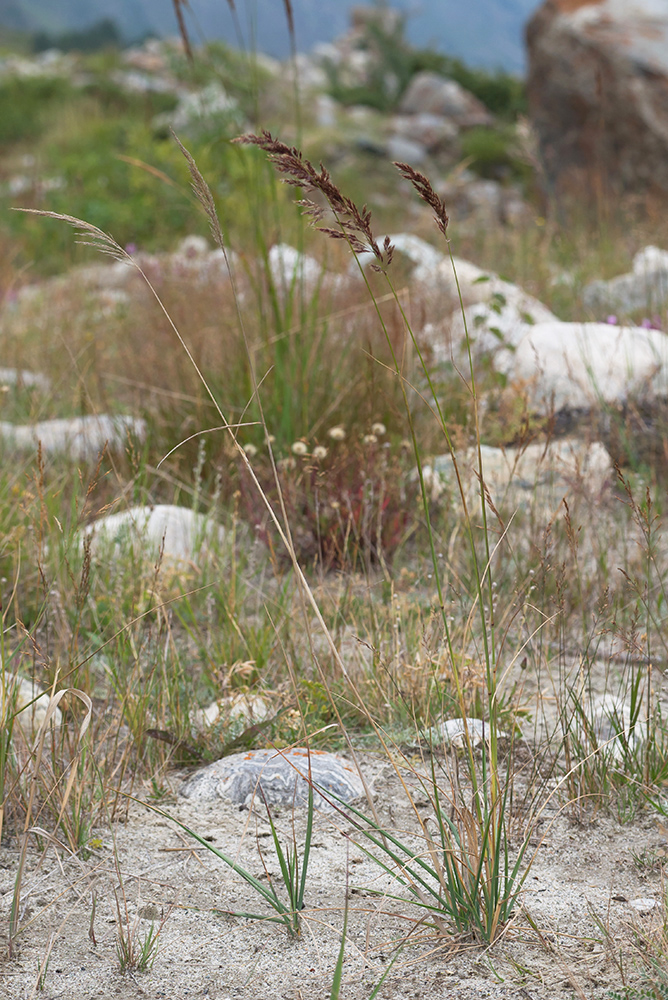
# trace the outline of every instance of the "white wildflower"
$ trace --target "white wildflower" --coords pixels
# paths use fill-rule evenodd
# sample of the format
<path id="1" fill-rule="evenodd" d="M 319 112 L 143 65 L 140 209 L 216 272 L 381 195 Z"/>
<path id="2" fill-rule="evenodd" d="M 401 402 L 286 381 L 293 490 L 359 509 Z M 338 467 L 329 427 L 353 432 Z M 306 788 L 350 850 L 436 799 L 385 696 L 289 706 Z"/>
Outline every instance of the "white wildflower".
<path id="1" fill-rule="evenodd" d="M 308 450 L 306 443 L 302 441 L 296 441 L 291 445 L 291 450 L 294 454 L 299 456 L 303 456 L 307 454 Z"/>
<path id="2" fill-rule="evenodd" d="M 363 440 L 363 444 L 369 445 L 377 443 L 378 439 L 375 434 L 371 433 L 373 434 L 368 434 L 364 435 Z"/>
<path id="3" fill-rule="evenodd" d="M 381 437 L 385 435 L 387 431 L 386 426 L 381 422 L 376 422 L 372 425 L 371 430 L 372 434 Z"/>
<path id="4" fill-rule="evenodd" d="M 328 453 L 328 449 L 324 446 L 318 445 L 313 450 L 313 458 L 317 460 L 321 460 L 325 459 Z"/>
<path id="5" fill-rule="evenodd" d="M 346 435 L 345 429 L 341 425 L 336 425 L 328 430 L 328 435 L 332 440 L 336 441 L 340 441 L 344 439 Z"/>
<path id="6" fill-rule="evenodd" d="M 251 443 L 246 443 L 243 447 L 243 449 L 249 459 L 251 459 L 257 455 L 258 450 L 256 446 Z"/>

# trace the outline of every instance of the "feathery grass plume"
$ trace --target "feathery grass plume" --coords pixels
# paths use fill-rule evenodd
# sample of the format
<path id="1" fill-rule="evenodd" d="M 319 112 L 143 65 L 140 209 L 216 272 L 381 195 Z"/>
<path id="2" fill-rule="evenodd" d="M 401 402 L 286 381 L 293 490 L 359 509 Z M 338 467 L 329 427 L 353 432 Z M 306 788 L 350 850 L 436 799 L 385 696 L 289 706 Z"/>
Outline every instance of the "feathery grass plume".
<path id="1" fill-rule="evenodd" d="M 267 152 L 270 159 L 287 184 L 301 188 L 308 192 L 318 192 L 323 195 L 336 219 L 339 229 L 317 225 L 324 217 L 324 208 L 309 199 L 303 199 L 298 202 L 304 209 L 315 228 L 332 238 L 346 240 L 355 254 L 373 253 L 377 263 L 370 265 L 375 270 L 385 273 L 392 260 L 394 247 L 386 236 L 381 249 L 373 234 L 371 227 L 371 213 L 365 204 L 360 210 L 351 199 L 343 195 L 332 179 L 326 168 L 321 163 L 319 172 L 303 155 L 301 151 L 275 138 L 264 129 L 261 135 L 245 134 L 232 141 L 240 144 L 255 145 Z"/>
<path id="2" fill-rule="evenodd" d="M 443 236 L 447 239 L 447 230 L 449 219 L 444 203 L 433 189 L 428 178 L 410 165 L 406 163 L 395 161 L 394 165 L 403 177 L 411 183 L 422 200 L 426 202 L 433 210 L 436 223 Z"/>
<path id="3" fill-rule="evenodd" d="M 209 186 L 199 170 L 193 157 L 172 129 L 172 136 L 179 147 L 186 160 L 191 177 L 191 186 L 197 200 L 202 207 L 207 217 L 213 239 L 224 255 L 226 264 L 229 273 L 229 264 L 226 246 L 212 193 Z"/>

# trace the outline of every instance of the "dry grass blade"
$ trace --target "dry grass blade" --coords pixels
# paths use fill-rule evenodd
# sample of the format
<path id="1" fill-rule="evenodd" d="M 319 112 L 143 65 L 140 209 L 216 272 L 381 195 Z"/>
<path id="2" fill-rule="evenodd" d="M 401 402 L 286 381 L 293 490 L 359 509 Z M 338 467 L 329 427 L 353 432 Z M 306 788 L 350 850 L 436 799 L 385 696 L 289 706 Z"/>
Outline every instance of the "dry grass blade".
<path id="1" fill-rule="evenodd" d="M 189 61 L 194 64 L 194 58 L 185 21 L 184 10 L 188 8 L 189 4 L 188 0 L 172 0 L 180 35 Z"/>

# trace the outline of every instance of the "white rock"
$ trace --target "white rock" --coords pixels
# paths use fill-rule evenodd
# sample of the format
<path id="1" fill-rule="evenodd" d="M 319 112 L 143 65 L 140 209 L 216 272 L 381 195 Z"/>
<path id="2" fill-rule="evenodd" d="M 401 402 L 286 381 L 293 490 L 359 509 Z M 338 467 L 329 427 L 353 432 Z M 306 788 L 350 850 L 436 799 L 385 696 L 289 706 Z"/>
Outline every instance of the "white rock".
<path id="1" fill-rule="evenodd" d="M 447 360 L 442 354 L 446 341 L 450 339 L 460 357 L 466 353 L 466 330 L 475 354 L 492 353 L 501 347 L 514 348 L 523 340 L 531 327 L 539 323 L 560 323 L 559 319 L 544 305 L 517 286 L 499 279 L 496 292 L 491 282 L 487 287 L 490 296 L 488 301 L 480 302 L 465 308 L 466 326 L 460 309 L 454 311 L 449 325 L 450 337 L 444 339 L 442 335 L 435 343 L 435 360 Z M 434 336 L 430 330 L 426 330 L 426 335 Z"/>
<path id="2" fill-rule="evenodd" d="M 95 458 L 105 446 L 114 449 L 124 448 L 130 435 L 142 441 L 146 435 L 146 423 L 141 419 L 128 416 L 89 415 L 82 417 L 49 420 L 30 425 L 16 425 L 0 421 L 0 436 L 3 440 L 6 448 L 22 451 L 33 451 L 40 442 L 45 455 L 62 454 L 76 460 Z"/>
<path id="3" fill-rule="evenodd" d="M 268 701 L 260 695 L 247 692 L 241 692 L 233 696 L 228 696 L 215 701 L 193 713 L 192 722 L 199 729 L 205 729 L 214 725 L 222 716 L 231 721 L 242 720 L 249 725 L 265 720 L 272 713 L 272 707 Z"/>
<path id="4" fill-rule="evenodd" d="M 650 313 L 660 310 L 668 300 L 668 251 L 652 246 L 647 246 L 635 255 L 630 273 L 619 276 L 608 281 L 595 281 L 586 286 L 583 293 L 583 302 L 590 308 L 627 313 L 644 308 Z"/>
<path id="5" fill-rule="evenodd" d="M 526 387 L 529 403 L 534 411 L 546 415 L 563 410 L 589 410 L 602 404 L 622 404 L 632 396 L 648 396 L 668 393 L 668 337 L 659 331 L 635 327 L 618 327 L 603 323 L 585 324 L 551 321 L 529 326 L 513 351 L 500 350 L 495 357 L 495 365 L 512 380 Z"/>
<path id="6" fill-rule="evenodd" d="M 432 244 L 413 234 L 403 232 L 388 235 L 396 251 L 406 256 L 415 266 L 412 273 L 413 280 L 421 282 L 428 282 L 434 278 L 445 259 L 445 255 L 435 248 Z M 373 262 L 374 258 L 371 254 L 365 254 L 360 258 L 365 266 Z M 385 237 L 381 236 L 377 242 L 382 246 Z"/>
<path id="7" fill-rule="evenodd" d="M 207 254 L 210 249 L 208 241 L 205 237 L 195 234 L 191 234 L 181 240 L 177 248 L 176 253 L 187 257 L 201 257 Z"/>
<path id="8" fill-rule="evenodd" d="M 46 376 L 40 373 L 36 373 L 25 370 L 21 370 L 10 368 L 0 368 L 0 385 L 9 385 L 29 387 L 34 387 L 44 391 L 48 390 L 51 386 L 51 380 Z"/>
<path id="9" fill-rule="evenodd" d="M 589 444 L 577 438 L 565 438 L 543 443 L 534 443 L 521 448 L 498 448 L 482 445 L 481 450 L 484 483 L 497 509 L 508 503 L 513 507 L 544 507 L 555 510 L 565 496 L 568 500 L 575 493 L 588 495 L 591 499 L 598 499 L 613 480 L 613 463 L 605 447 L 599 441 Z M 477 449 L 471 449 L 457 460 L 468 499 L 479 493 L 478 464 Z M 454 486 L 455 478 L 451 456 L 447 454 L 435 458 L 431 464 L 442 482 Z"/>
<path id="10" fill-rule="evenodd" d="M 13 700 L 14 709 L 18 714 L 14 717 L 27 737 L 34 736 L 40 728 L 45 719 L 51 698 L 49 693 L 44 691 L 38 684 L 31 679 L 9 673 L 5 673 L 5 682 L 8 699 Z M 56 707 L 51 717 L 54 725 L 59 727 L 62 723 L 62 712 Z"/>
<path id="11" fill-rule="evenodd" d="M 439 740 L 457 748 L 463 748 L 467 746 L 466 734 L 467 730 L 472 746 L 478 746 L 483 740 L 490 741 L 490 726 L 488 722 L 475 718 L 464 719 L 460 717 L 441 721 L 429 729 L 429 735 L 432 740 Z"/>
<path id="12" fill-rule="evenodd" d="M 284 288 L 288 290 L 295 284 L 303 282 L 306 287 L 314 290 L 318 283 L 322 279 L 323 270 L 319 262 L 314 258 L 304 254 L 288 244 L 275 244 L 270 248 L 268 256 L 271 275 L 274 282 L 279 288 Z"/>
<path id="13" fill-rule="evenodd" d="M 173 505 L 156 505 L 135 507 L 102 517 L 85 528 L 81 534 L 81 539 L 92 537 L 91 548 L 95 554 L 108 554 L 110 549 L 118 556 L 129 552 L 154 561 L 162 550 L 164 559 L 175 561 L 193 562 L 203 550 L 222 545 L 225 538 L 225 530 L 209 518 L 191 510 Z"/>
<path id="14" fill-rule="evenodd" d="M 652 912 L 658 905 L 657 899 L 646 897 L 640 897 L 630 901 L 629 905 L 633 907 L 639 914 L 643 915 Z"/>

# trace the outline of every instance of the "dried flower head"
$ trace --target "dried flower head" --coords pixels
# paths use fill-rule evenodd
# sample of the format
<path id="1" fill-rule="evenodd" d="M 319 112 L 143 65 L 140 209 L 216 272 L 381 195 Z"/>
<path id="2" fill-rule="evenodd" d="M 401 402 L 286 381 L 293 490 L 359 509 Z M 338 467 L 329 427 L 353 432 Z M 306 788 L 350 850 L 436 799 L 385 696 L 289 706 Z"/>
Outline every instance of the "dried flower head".
<path id="1" fill-rule="evenodd" d="M 363 440 L 363 444 L 369 445 L 377 443 L 378 439 L 374 433 L 364 435 Z"/>
<path id="2" fill-rule="evenodd" d="M 324 212 L 321 206 L 309 199 L 303 199 L 299 203 L 316 228 L 332 238 L 347 241 L 352 251 L 357 254 L 372 253 L 376 259 L 376 263 L 371 265 L 373 269 L 384 272 L 392 261 L 394 249 L 389 237 L 385 238 L 381 249 L 371 230 L 371 213 L 365 204 L 360 210 L 351 199 L 343 195 L 323 165 L 317 170 L 309 160 L 305 159 L 301 151 L 278 140 L 265 130 L 260 135 L 246 134 L 232 140 L 238 143 L 256 145 L 268 153 L 270 159 L 287 184 L 301 188 L 308 192 L 319 192 L 324 198 L 335 217 L 338 229 L 317 225 L 322 220 Z"/>
<path id="3" fill-rule="evenodd" d="M 395 161 L 394 165 L 405 179 L 409 180 L 422 200 L 426 202 L 433 211 L 436 223 L 443 236 L 447 238 L 447 229 L 449 220 L 444 203 L 433 189 L 427 177 L 406 163 Z"/>
<path id="4" fill-rule="evenodd" d="M 313 450 L 312 454 L 314 459 L 319 461 L 325 459 L 328 453 L 328 449 L 324 446 L 318 445 Z"/>
<path id="5" fill-rule="evenodd" d="M 382 437 L 386 434 L 386 426 L 381 422 L 376 422 L 372 424 L 371 430 L 372 434 Z"/>
<path id="6" fill-rule="evenodd" d="M 293 454 L 298 456 L 302 456 L 306 455 L 308 451 L 308 447 L 304 441 L 299 440 L 294 442 L 291 447 L 291 450 Z"/>
<path id="7" fill-rule="evenodd" d="M 346 433 L 344 428 L 340 425 L 336 425 L 329 429 L 327 433 L 330 438 L 335 441 L 340 441 L 345 439 Z"/>
<path id="8" fill-rule="evenodd" d="M 248 458 L 252 458 L 256 456 L 258 451 L 257 447 L 251 443 L 246 443 L 243 447 L 243 449 L 246 454 Z"/>

